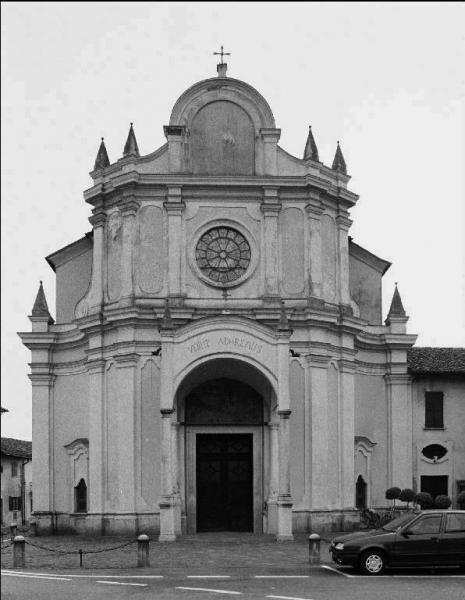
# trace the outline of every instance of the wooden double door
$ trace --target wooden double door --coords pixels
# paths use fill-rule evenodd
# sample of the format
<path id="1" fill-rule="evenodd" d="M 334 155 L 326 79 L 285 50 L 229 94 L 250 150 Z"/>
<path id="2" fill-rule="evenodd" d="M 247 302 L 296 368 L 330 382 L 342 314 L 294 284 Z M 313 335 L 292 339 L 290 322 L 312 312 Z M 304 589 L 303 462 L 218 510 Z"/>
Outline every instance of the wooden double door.
<path id="1" fill-rule="evenodd" d="M 254 472 L 253 439 L 252 433 L 198 433 L 196 437 L 196 485 L 197 531 L 254 531 Z"/>

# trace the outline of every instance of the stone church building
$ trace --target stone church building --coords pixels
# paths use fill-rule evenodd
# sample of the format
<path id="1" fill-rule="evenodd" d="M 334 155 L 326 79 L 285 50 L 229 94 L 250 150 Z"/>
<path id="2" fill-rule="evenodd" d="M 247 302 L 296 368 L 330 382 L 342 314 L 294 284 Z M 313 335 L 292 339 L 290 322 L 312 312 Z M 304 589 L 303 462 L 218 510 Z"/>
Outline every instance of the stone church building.
<path id="1" fill-rule="evenodd" d="M 132 123 L 122 157 L 111 164 L 103 140 L 91 176 L 94 184 L 83 195 L 90 207 L 92 231 L 46 258 L 56 275 L 56 318 L 51 318 L 41 283 L 31 316 L 32 332 L 19 334 L 31 353 L 34 512 L 41 531 L 70 531 L 94 534 L 149 533 L 164 541 L 174 541 L 180 534 L 207 531 L 245 531 L 274 534 L 278 540 L 292 539 L 294 532 L 350 529 L 360 519 L 356 506 L 385 506 L 384 491 L 391 486 L 420 488 L 424 477 L 446 477 L 447 490 L 454 499 L 465 479 L 463 380 L 465 369 L 462 351 L 439 385 L 433 367 L 421 370 L 432 354 L 417 356 L 417 377 L 409 368 L 408 355 L 417 337 L 406 332 L 407 317 L 396 287 L 385 322 L 381 300 L 382 277 L 391 264 L 358 245 L 349 236 L 350 210 L 357 202 L 339 143 L 331 168 L 322 163 L 310 128 L 302 159 L 291 155 L 279 146 L 280 132 L 267 100 L 249 84 L 227 76 L 226 63 L 218 64 L 218 76 L 195 83 L 179 97 L 164 128 L 167 144 L 141 157 Z M 422 424 L 426 391 L 436 419 L 440 403 L 450 421 L 449 432 Z M 446 455 L 421 458 L 425 446 L 442 446 Z"/>

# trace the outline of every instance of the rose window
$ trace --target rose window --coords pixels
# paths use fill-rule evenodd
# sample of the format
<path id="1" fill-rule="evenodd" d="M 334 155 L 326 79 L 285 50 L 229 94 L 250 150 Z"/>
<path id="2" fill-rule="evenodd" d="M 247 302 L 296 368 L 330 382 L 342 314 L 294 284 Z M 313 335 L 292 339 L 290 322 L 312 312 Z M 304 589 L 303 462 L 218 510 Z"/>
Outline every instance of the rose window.
<path id="1" fill-rule="evenodd" d="M 196 258 L 197 264 L 202 274 L 215 283 L 219 284 L 223 283 L 228 284 L 235 281 L 243 276 L 249 266 L 251 257 L 250 245 L 244 236 L 238 230 L 228 227 L 216 227 L 207 231 L 199 240 L 196 247 Z"/>

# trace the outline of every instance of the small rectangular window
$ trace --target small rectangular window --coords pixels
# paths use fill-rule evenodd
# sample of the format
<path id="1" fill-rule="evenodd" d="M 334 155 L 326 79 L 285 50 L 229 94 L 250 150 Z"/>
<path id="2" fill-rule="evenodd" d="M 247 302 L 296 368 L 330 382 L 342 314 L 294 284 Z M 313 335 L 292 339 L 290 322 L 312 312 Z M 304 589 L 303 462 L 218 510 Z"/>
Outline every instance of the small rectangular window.
<path id="1" fill-rule="evenodd" d="M 429 391 L 425 393 L 425 428 L 444 428 L 443 411 L 443 392 L 433 392 Z"/>
<path id="2" fill-rule="evenodd" d="M 20 511 L 21 509 L 21 496 L 17 497 L 11 497 L 10 495 L 9 500 L 9 511 Z"/>
<path id="3" fill-rule="evenodd" d="M 14 460 L 11 464 L 11 475 L 12 477 L 16 477 L 18 475 L 18 471 L 17 466 L 18 468 L 18 463 L 15 461 Z"/>

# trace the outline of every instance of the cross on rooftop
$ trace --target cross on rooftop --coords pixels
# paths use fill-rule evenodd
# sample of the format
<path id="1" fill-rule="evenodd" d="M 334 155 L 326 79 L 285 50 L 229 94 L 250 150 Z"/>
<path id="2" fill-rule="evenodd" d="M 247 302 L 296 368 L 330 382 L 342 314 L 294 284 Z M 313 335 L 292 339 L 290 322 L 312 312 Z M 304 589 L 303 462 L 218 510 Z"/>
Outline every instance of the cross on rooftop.
<path id="1" fill-rule="evenodd" d="M 221 51 L 219 52 L 214 52 L 213 55 L 217 55 L 221 56 L 221 60 L 220 64 L 224 64 L 223 59 L 224 56 L 229 56 L 232 54 L 223 51 L 223 47 L 221 44 Z"/>

